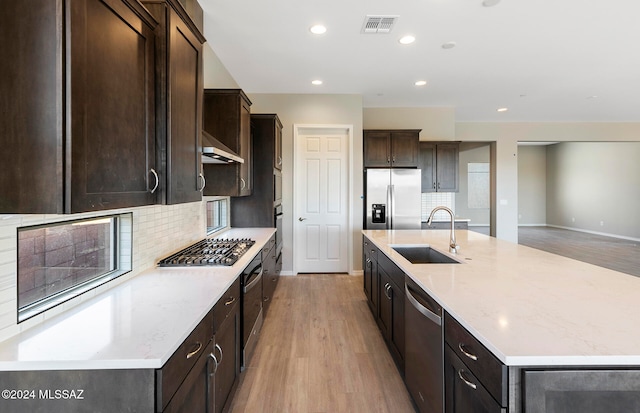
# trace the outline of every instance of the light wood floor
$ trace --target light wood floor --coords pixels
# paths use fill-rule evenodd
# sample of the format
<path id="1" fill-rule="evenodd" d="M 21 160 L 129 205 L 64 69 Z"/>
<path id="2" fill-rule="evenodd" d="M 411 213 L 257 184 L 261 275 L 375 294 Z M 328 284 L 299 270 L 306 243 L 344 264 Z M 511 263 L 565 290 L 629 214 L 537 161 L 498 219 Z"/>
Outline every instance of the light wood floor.
<path id="1" fill-rule="evenodd" d="M 368 308 L 362 288 L 362 277 L 342 274 L 307 274 L 294 277 L 281 277 L 250 364 L 243 373 L 231 409 L 233 413 L 286 412 L 304 413 L 367 412 L 413 413 L 414 409 L 402 380 L 386 348 L 379 331 Z"/>

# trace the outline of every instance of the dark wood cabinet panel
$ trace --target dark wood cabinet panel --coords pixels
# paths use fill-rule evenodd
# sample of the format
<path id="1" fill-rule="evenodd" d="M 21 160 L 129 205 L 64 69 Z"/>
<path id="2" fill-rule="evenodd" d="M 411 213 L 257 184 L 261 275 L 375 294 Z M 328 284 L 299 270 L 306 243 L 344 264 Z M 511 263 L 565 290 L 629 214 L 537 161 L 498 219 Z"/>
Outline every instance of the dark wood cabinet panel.
<path id="1" fill-rule="evenodd" d="M 364 167 L 368 168 L 381 167 L 385 168 L 394 167 L 399 167 L 416 168 L 418 163 L 418 146 L 420 130 L 365 130 L 363 133 L 363 147 Z"/>
<path id="2" fill-rule="evenodd" d="M 205 89 L 203 99 L 203 129 L 239 155 L 244 159 L 244 163 L 237 163 L 225 165 L 213 164 L 202 165 L 207 184 L 204 189 L 204 195 L 249 196 L 252 191 L 252 155 L 250 125 L 250 110 L 251 102 L 241 89 Z"/>
<path id="3" fill-rule="evenodd" d="M 12 65 L 2 65 L 0 75 L 4 97 L 1 117 L 3 134 L 9 137 L 1 159 L 6 172 L 0 180 L 0 210 L 5 213 L 50 213 L 90 211 L 152 204 L 156 202 L 155 121 L 155 77 L 154 66 L 156 22 L 138 2 L 125 0 L 61 1 L 15 2 L 4 9 L 0 22 L 2 32 L 2 56 Z M 26 36 L 16 42 L 17 34 Z"/>
<path id="4" fill-rule="evenodd" d="M 200 32 L 188 18 L 186 12 L 176 0 L 142 1 L 160 24 L 156 29 L 156 72 L 158 80 L 156 84 L 157 138 L 158 147 L 157 156 L 162 185 L 159 187 L 162 201 L 169 204 L 199 201 L 202 195 L 200 190 L 202 186 L 200 142 L 202 115 L 202 92 L 203 88 L 202 71 L 202 44 L 205 40 Z"/>
<path id="5" fill-rule="evenodd" d="M 442 143 L 438 142 L 419 142 L 419 151 L 418 168 L 421 169 L 422 187 L 422 192 L 457 192 L 459 187 L 459 143 L 455 142 Z"/>
<path id="6" fill-rule="evenodd" d="M 363 286 L 369 307 L 375 319 L 378 317 L 378 309 L 380 296 L 379 293 L 379 276 L 377 266 L 377 256 L 378 252 L 376 247 L 368 238 L 363 236 L 363 257 L 364 279 Z"/>
<path id="7" fill-rule="evenodd" d="M 277 252 L 275 234 L 274 234 L 262 251 L 263 275 L 263 316 L 266 317 L 279 279 L 281 269 L 278 267 L 277 258 Z"/>
<path id="8" fill-rule="evenodd" d="M 377 263 L 377 270 L 379 278 L 379 290 L 378 323 L 391 354 L 395 361 L 401 373 L 404 375 L 405 344 L 404 287 L 404 272 L 391 261 L 387 256 L 379 252 Z"/>
<path id="9" fill-rule="evenodd" d="M 211 342 L 204 353 L 199 356 L 194 366 L 189 372 L 171 400 L 161 413 L 205 413 L 212 412 L 214 400 L 212 387 L 213 383 L 210 377 L 212 373 L 210 354 L 211 354 Z"/>
<path id="10" fill-rule="evenodd" d="M 502 407 L 490 394 L 483 385 L 471 371 L 452 350 L 448 345 L 445 345 L 444 365 L 445 385 L 445 413 L 506 413 L 507 409 Z"/>
<path id="11" fill-rule="evenodd" d="M 215 392 L 213 413 L 218 413 L 222 412 L 226 406 L 230 405 L 240 373 L 240 319 L 239 304 L 235 304 L 234 309 L 216 331 L 215 336 L 215 343 L 214 354 L 216 355 L 218 362 L 215 372 L 214 385 Z"/>
<path id="12" fill-rule="evenodd" d="M 251 114 L 251 125 L 252 145 L 256 156 L 251 156 L 252 162 L 253 190 L 249 196 L 231 198 L 231 227 L 275 227 L 274 207 L 282 201 L 277 199 L 277 186 L 281 177 L 276 159 L 282 155 L 278 155 L 278 145 L 281 144 L 282 124 L 276 114 Z"/>

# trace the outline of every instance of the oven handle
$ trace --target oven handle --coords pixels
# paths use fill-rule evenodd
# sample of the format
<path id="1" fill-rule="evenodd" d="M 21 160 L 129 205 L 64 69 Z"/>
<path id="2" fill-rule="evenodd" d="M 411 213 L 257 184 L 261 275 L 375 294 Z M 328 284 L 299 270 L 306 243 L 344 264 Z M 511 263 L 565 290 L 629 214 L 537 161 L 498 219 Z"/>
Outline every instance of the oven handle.
<path id="1" fill-rule="evenodd" d="M 259 268 L 258 276 L 254 278 L 251 282 L 244 286 L 243 292 L 246 294 L 248 292 L 262 279 L 263 274 L 263 270 L 261 264 L 260 266 L 255 268 L 251 273 L 251 275 L 255 273 L 257 268 Z"/>

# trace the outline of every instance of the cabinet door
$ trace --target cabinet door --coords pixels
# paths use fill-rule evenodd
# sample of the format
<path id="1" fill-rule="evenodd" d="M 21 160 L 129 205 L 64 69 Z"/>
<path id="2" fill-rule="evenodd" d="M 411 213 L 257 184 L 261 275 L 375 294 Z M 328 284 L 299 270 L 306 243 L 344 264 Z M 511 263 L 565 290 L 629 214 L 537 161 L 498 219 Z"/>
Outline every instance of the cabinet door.
<path id="1" fill-rule="evenodd" d="M 60 55 L 63 45 L 64 34 L 63 25 L 64 12 L 60 2 L 45 0 L 3 2 L 0 17 L 0 48 L 4 63 L 0 65 L 0 88 L 2 95 L 0 102 L 0 126 L 2 145 L 0 152 L 0 164 L 2 168 L 0 175 L 0 213 L 63 213 L 64 145 L 63 99 L 62 74 L 64 60 Z"/>
<path id="2" fill-rule="evenodd" d="M 382 266 L 378 266 L 380 293 L 378 324 L 381 330 L 391 354 L 395 361 L 402 374 L 404 367 L 404 344 L 405 340 L 404 321 L 404 293 L 391 279 Z"/>
<path id="3" fill-rule="evenodd" d="M 437 174 L 436 172 L 437 188 L 438 192 L 458 192 L 459 148 L 459 143 L 441 143 L 437 145 Z"/>
<path id="4" fill-rule="evenodd" d="M 239 306 L 235 305 L 236 309 L 228 316 L 216 332 L 215 339 L 216 343 L 214 353 L 218 361 L 218 365 L 215 374 L 215 406 L 213 412 L 218 413 L 222 412 L 225 406 L 229 404 L 233 395 L 232 391 L 240 372 L 240 351 L 239 347 L 240 327 L 240 319 Z"/>
<path id="5" fill-rule="evenodd" d="M 240 156 L 244 159 L 244 163 L 240 164 L 239 171 L 239 196 L 246 196 L 251 195 L 253 186 L 252 171 L 252 159 L 250 125 L 250 104 L 243 99 L 241 99 L 240 112 L 240 123 L 239 127 L 240 145 Z"/>
<path id="6" fill-rule="evenodd" d="M 200 177 L 201 165 L 200 141 L 202 114 L 202 45 L 200 40 L 172 8 L 171 13 L 169 32 L 169 68 L 168 85 L 170 101 L 168 105 L 169 130 L 167 136 L 167 162 L 166 166 L 167 180 L 166 204 L 172 204 L 199 201 L 202 196 L 200 190 L 203 183 Z"/>
<path id="7" fill-rule="evenodd" d="M 501 407 L 499 403 L 494 399 L 481 383 L 469 370 L 447 344 L 445 350 L 444 369 L 445 367 L 445 413 L 506 413 L 506 409 Z"/>
<path id="8" fill-rule="evenodd" d="M 393 132 L 391 135 L 390 145 L 391 143 L 391 161 L 392 167 L 409 167 L 413 168 L 417 167 L 419 150 L 418 151 L 419 133 L 415 132 Z"/>
<path id="9" fill-rule="evenodd" d="M 67 178 L 70 182 L 66 185 L 66 213 L 154 204 L 159 183 L 155 161 L 155 41 L 154 29 L 142 21 L 138 14 L 122 0 L 68 1 L 69 20 L 66 28 L 69 66 L 68 101 L 69 109 L 67 122 L 70 132 L 67 137 L 71 150 L 66 156 Z"/>
<path id="10" fill-rule="evenodd" d="M 391 167 L 390 146 L 390 138 L 391 134 L 388 132 L 372 131 L 365 131 L 363 137 L 364 163 L 364 167 Z"/>
<path id="11" fill-rule="evenodd" d="M 184 380 L 169 403 L 163 411 L 163 413 L 208 413 L 213 411 L 213 380 L 211 376 L 213 372 L 210 356 L 210 352 L 203 352 L 196 363 Z"/>
<path id="12" fill-rule="evenodd" d="M 421 171 L 421 184 L 423 193 L 430 192 L 437 192 L 436 171 L 436 145 L 432 143 L 420 142 L 419 145 L 419 154 L 418 167 Z"/>

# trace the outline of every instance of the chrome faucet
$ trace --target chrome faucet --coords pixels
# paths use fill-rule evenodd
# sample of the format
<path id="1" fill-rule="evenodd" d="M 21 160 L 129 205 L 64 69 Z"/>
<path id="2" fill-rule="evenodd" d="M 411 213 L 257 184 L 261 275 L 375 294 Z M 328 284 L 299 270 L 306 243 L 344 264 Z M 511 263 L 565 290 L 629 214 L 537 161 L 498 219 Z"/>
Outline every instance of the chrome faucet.
<path id="1" fill-rule="evenodd" d="M 450 238 L 449 253 L 457 253 L 459 247 L 456 242 L 455 233 L 454 220 L 455 222 L 453 211 L 449 208 L 445 206 L 436 206 L 431 212 L 429 217 L 427 221 L 427 225 L 431 225 L 432 219 L 436 212 L 440 210 L 444 210 L 450 214 L 451 220 L 451 227 Z"/>

